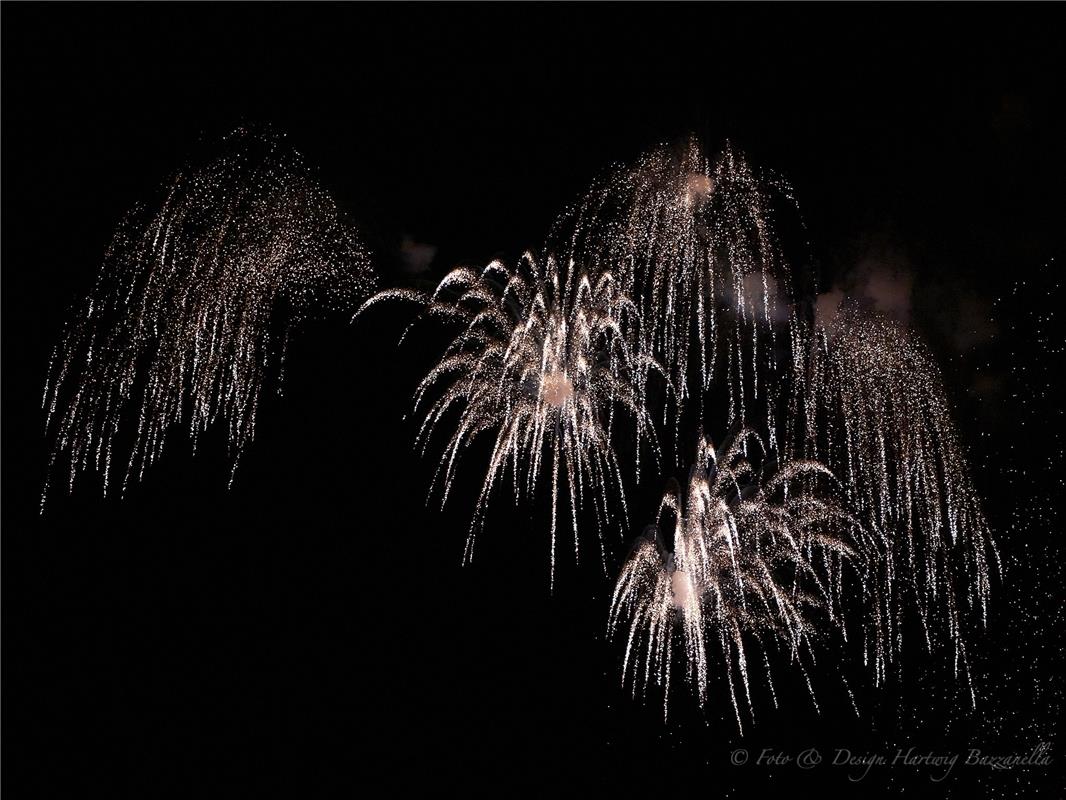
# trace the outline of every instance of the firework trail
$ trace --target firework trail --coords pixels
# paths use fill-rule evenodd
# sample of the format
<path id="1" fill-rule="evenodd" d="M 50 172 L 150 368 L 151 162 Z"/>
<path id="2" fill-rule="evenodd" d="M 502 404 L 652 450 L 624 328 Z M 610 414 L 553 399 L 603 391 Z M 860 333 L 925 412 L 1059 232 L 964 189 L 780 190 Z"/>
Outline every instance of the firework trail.
<path id="1" fill-rule="evenodd" d="M 760 658 L 776 706 L 768 652 L 771 647 L 788 654 L 790 663 L 802 673 L 814 698 L 804 659 L 813 660 L 810 643 L 843 626 L 837 594 L 842 573 L 851 563 L 865 560 L 872 544 L 821 484 L 832 482 L 828 469 L 814 461 L 795 461 L 774 472 L 768 465 L 758 470 L 744 453 L 763 446 L 753 431 L 745 429 L 718 451 L 702 437 L 685 487 L 670 486 L 663 497 L 657 522 L 638 538 L 617 580 L 610 611 L 610 631 L 626 638 L 623 678 L 631 680 L 634 693 L 653 684 L 662 686 L 666 714 L 675 649 L 701 702 L 706 702 L 712 654 L 726 676 L 738 728 L 743 729 L 741 709 L 745 706 L 754 719 L 750 680 L 753 649 Z M 664 523 L 672 526 L 672 552 L 661 533 Z"/>
<path id="2" fill-rule="evenodd" d="M 912 333 L 896 322 L 861 311 L 856 305 L 844 303 L 838 313 L 819 324 L 812 352 L 806 414 L 813 444 L 845 485 L 849 501 L 863 519 L 883 533 L 888 546 L 880 567 L 880 599 L 870 611 L 869 623 L 882 629 L 868 640 L 877 648 L 869 655 L 879 683 L 902 643 L 902 619 L 909 605 L 914 605 L 928 649 L 940 634 L 946 634 L 954 649 L 955 672 L 968 673 L 962 618 L 965 611 L 976 612 L 984 624 L 990 592 L 990 571 L 1000 564 L 955 428 L 938 369 L 930 353 Z"/>
<path id="3" fill-rule="evenodd" d="M 269 367 L 282 360 L 289 323 L 315 308 L 347 308 L 370 292 L 373 281 L 366 250 L 297 154 L 277 134 L 240 129 L 223 139 L 220 155 L 186 167 L 171 180 L 158 211 L 134 210 L 117 230 L 93 288 L 54 355 L 44 396 L 48 428 L 55 437 L 49 474 L 64 453 L 69 457 L 69 488 L 80 472 L 99 471 L 107 494 L 116 460 L 124 463 L 123 490 L 162 454 L 168 430 L 186 424 L 193 442 L 213 423 L 225 421 L 233 469 L 254 435 L 258 403 Z M 128 433 L 133 434 L 128 457 L 119 454 Z M 137 413 L 135 432 L 126 430 L 130 411 Z"/>
<path id="4" fill-rule="evenodd" d="M 445 457 L 434 480 L 446 501 L 461 454 L 479 434 L 492 431 L 493 443 L 464 556 L 469 559 L 492 492 L 511 472 L 515 496 L 532 495 L 540 481 L 547 480 L 552 496 L 551 553 L 553 583 L 560 493 L 569 497 L 575 552 L 579 554 L 578 511 L 587 495 L 595 512 L 602 556 L 604 526 L 612 517 L 609 499 L 616 495 L 624 506 L 622 472 L 612 439 L 616 421 L 631 423 L 636 445 L 635 473 L 639 476 L 641 441 L 656 445 L 645 402 L 645 385 L 657 365 L 641 348 L 639 311 L 610 271 L 594 274 L 563 268 L 550 256 L 540 260 L 527 252 L 513 270 L 497 260 L 481 270 L 458 268 L 446 275 L 432 294 L 406 289 L 384 291 L 369 300 L 358 313 L 385 299 L 411 300 L 426 306 L 421 315 L 453 321 L 459 329 L 439 361 L 422 380 L 415 394 L 415 408 L 426 413 L 418 435 L 424 450 L 439 424 L 455 409 L 457 417 L 444 447 Z"/>
<path id="5" fill-rule="evenodd" d="M 591 188 L 584 199 L 557 221 L 550 239 L 574 261 L 591 269 L 610 269 L 619 275 L 627 292 L 640 304 L 649 348 L 669 370 L 680 407 L 691 396 L 702 409 L 703 393 L 709 389 L 728 397 L 728 418 L 745 420 L 751 400 L 763 396 L 769 403 L 760 413 L 774 405 L 798 335 L 795 291 L 776 234 L 774 207 L 781 203 L 794 206 L 790 188 L 781 181 L 759 177 L 739 152 L 728 147 L 712 161 L 695 138 L 678 147 L 661 147 L 644 156 L 635 166 L 616 170 Z"/>

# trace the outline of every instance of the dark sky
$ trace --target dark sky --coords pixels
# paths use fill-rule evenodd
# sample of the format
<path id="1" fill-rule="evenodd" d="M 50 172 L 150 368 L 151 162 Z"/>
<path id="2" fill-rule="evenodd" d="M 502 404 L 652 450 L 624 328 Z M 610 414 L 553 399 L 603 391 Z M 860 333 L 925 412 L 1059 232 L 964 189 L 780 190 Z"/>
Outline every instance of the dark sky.
<path id="1" fill-rule="evenodd" d="M 721 720 L 685 716 L 670 725 L 616 688 L 616 652 L 602 642 L 608 582 L 592 566 L 563 569 L 564 588 L 548 596 L 542 530 L 519 512 L 497 523 L 514 533 L 469 569 L 458 568 L 468 509 L 459 501 L 441 513 L 422 504 L 432 465 L 415 459 L 405 410 L 427 353 L 393 348 L 402 320 L 313 326 L 295 344 L 285 398 L 268 402 L 257 442 L 228 494 L 220 440 L 194 459 L 179 446 L 125 502 L 98 499 L 87 486 L 39 518 L 35 508 L 48 452 L 39 405 L 47 361 L 71 307 L 89 288 L 115 224 L 132 205 L 147 198 L 198 147 L 244 122 L 284 130 L 371 241 L 386 282 L 396 281 L 397 246 L 404 235 L 438 247 L 431 273 L 540 245 L 554 216 L 610 165 L 693 131 L 714 145 L 727 139 L 793 184 L 807 227 L 809 261 L 825 287 L 852 279 L 861 264 L 886 265 L 914 281 L 913 320 L 940 355 L 996 526 L 1005 531 L 1026 504 L 1001 482 L 1002 462 L 1031 463 L 1042 445 L 1019 435 L 1016 419 L 1060 409 L 1012 405 L 1011 359 L 1039 361 L 1024 333 L 1033 308 L 1055 309 L 1047 292 L 1033 305 L 1003 300 L 1017 280 L 1056 285 L 1046 266 L 1063 253 L 1063 54 L 1056 9 L 1027 6 L 388 5 L 5 5 L 3 9 L 3 374 L 5 787 L 33 797 L 92 787 L 150 797 L 159 784 L 244 788 L 265 780 L 350 787 L 368 778 L 452 780 L 512 789 L 535 777 L 570 776 L 594 786 L 686 776 L 701 794 L 777 786 L 798 776 L 728 772 L 727 756 L 738 742 Z M 1000 691 L 977 716 L 955 715 L 942 678 L 927 678 L 924 660 L 857 720 L 831 702 L 820 717 L 795 700 L 743 741 L 750 748 L 838 742 L 956 747 L 976 728 L 999 750 L 1023 749 L 1055 727 L 1053 706 L 1033 687 L 1053 674 L 1052 611 L 1062 574 L 1024 570 L 1030 553 L 1003 533 L 1030 593 L 1004 596 L 985 669 Z M 1062 489 L 1040 470 L 1029 478 L 1034 498 Z M 897 775 L 881 787 L 888 794 L 927 782 Z M 954 790 L 1022 785 L 969 777 Z M 846 790 L 833 772 L 802 779 Z M 992 333 L 975 341 L 954 334 L 977 326 Z M 1028 538 L 1050 554 L 1047 529 Z"/>

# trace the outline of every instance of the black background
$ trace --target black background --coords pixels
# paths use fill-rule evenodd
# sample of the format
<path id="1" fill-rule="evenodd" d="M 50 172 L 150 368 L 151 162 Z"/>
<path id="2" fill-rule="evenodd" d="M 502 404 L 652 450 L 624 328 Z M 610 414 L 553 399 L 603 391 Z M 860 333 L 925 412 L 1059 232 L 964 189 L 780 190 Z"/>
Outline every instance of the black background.
<path id="1" fill-rule="evenodd" d="M 4 785 L 16 796 L 68 797 L 73 790 L 148 798 L 180 787 L 235 796 L 424 783 L 437 792 L 464 785 L 508 794 L 553 781 L 559 790 L 655 788 L 711 796 L 790 789 L 943 796 L 1057 796 L 1054 766 L 1001 772 L 959 766 L 940 784 L 923 768 L 883 768 L 852 784 L 845 769 L 730 765 L 735 748 L 832 753 L 958 752 L 1025 753 L 1046 740 L 1061 768 L 1061 547 L 1055 509 L 1061 494 L 1061 406 L 1049 382 L 1061 363 L 1061 335 L 1038 341 L 1035 325 L 1056 308 L 1063 219 L 1062 47 L 1054 10 L 1031 7 L 375 6 L 5 6 L 3 13 L 3 467 Z M 779 710 L 757 699 L 757 723 L 738 735 L 723 695 L 700 715 L 681 693 L 666 724 L 657 698 L 635 702 L 619 685 L 619 650 L 603 638 L 611 582 L 594 560 L 562 557 L 550 595 L 545 508 L 496 506 L 472 567 L 459 566 L 477 475 L 473 456 L 446 510 L 424 502 L 435 459 L 414 454 L 409 395 L 439 344 L 431 333 L 396 348 L 407 314 L 395 307 L 348 326 L 346 318 L 305 324 L 293 341 L 284 396 L 265 401 L 257 437 L 229 492 L 221 433 L 194 458 L 183 436 L 126 500 L 102 499 L 91 480 L 37 514 L 48 450 L 39 404 L 48 358 L 75 303 L 87 292 L 116 221 L 184 162 L 191 149 L 247 121 L 283 129 L 368 236 L 385 284 L 399 282 L 397 247 L 404 234 L 439 248 L 429 276 L 539 244 L 554 216 L 610 164 L 694 130 L 714 145 L 727 138 L 793 183 L 810 235 L 809 263 L 828 287 L 870 252 L 907 264 L 915 277 L 914 320 L 938 353 L 1006 564 L 987 631 L 974 639 L 978 710 L 970 711 L 946 661 L 911 644 L 888 686 L 876 692 L 855 678 L 858 719 L 840 693 L 837 662 L 827 653 L 816 675 L 820 714 L 789 676 L 778 685 Z M 973 297 L 996 335 L 967 349 L 951 346 L 958 297 Z M 662 484 L 653 478 L 631 502 L 636 529 L 651 512 Z M 608 541 L 612 576 L 632 533 Z"/>

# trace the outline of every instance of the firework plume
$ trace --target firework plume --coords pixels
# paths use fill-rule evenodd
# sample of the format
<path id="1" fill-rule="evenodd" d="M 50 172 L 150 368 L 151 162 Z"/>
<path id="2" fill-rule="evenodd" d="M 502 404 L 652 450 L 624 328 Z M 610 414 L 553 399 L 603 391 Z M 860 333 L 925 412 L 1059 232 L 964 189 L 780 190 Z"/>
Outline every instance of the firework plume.
<path id="1" fill-rule="evenodd" d="M 162 454 L 169 429 L 184 425 L 194 440 L 216 421 L 226 425 L 233 470 L 254 434 L 258 404 L 269 369 L 281 360 L 289 323 L 310 310 L 348 307 L 366 295 L 373 284 L 367 254 L 352 229 L 343 222 L 332 199 L 280 136 L 239 130 L 224 139 L 220 154 L 181 170 L 167 186 L 158 211 L 134 210 L 117 230 L 93 288 L 54 356 L 44 397 L 49 429 L 54 433 L 53 468 L 64 453 L 69 459 L 69 487 L 80 472 L 94 470 L 102 475 L 106 494 L 116 463 L 123 469 L 123 489 Z"/>

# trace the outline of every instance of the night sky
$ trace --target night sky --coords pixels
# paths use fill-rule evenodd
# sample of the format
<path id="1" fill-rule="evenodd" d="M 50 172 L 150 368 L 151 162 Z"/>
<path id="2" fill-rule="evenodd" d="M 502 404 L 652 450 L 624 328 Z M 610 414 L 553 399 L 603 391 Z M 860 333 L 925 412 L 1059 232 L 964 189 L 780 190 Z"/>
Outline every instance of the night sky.
<path id="1" fill-rule="evenodd" d="M 706 798 L 798 789 L 877 796 L 1056 797 L 1065 789 L 1057 768 L 963 768 L 934 783 L 927 768 L 881 767 L 856 784 L 844 768 L 731 765 L 736 749 L 864 753 L 1026 753 L 1046 741 L 1058 769 L 1063 761 L 1062 399 L 1059 267 L 1063 254 L 1063 48 L 1054 10 L 1033 6 L 720 7 L 688 5 L 161 6 L 5 4 L 3 14 L 3 622 L 4 788 L 21 797 L 154 796 L 180 788 L 209 796 L 255 796 L 284 785 L 296 796 L 370 788 L 478 789 L 508 795 L 548 783 L 561 792 L 652 789 Z M 439 456 L 416 454 L 410 394 L 440 351 L 432 332 L 396 346 L 411 313 L 396 306 L 349 324 L 349 314 L 305 322 L 293 334 L 282 395 L 267 394 L 255 438 L 229 490 L 224 432 L 207 435 L 196 455 L 177 431 L 164 458 L 123 499 L 103 497 L 91 479 L 37 512 L 50 450 L 40 404 L 49 358 L 73 310 L 91 287 L 115 226 L 135 203 L 148 202 L 192 153 L 243 124 L 266 125 L 285 133 L 369 242 L 383 286 L 433 281 L 458 264 L 480 264 L 542 245 L 553 219 L 611 166 L 694 132 L 715 148 L 728 141 L 793 185 L 804 226 L 787 254 L 827 289 L 876 283 L 937 354 L 1004 565 L 986 630 L 972 645 L 979 706 L 964 703 L 947 658 L 905 648 L 902 668 L 881 691 L 857 682 L 858 718 L 833 684 L 836 662 L 825 658 L 820 713 L 787 677 L 770 707 L 738 737 L 726 702 L 699 713 L 682 693 L 665 724 L 657 699 L 635 700 L 619 684 L 619 648 L 604 639 L 610 589 L 629 540 L 653 511 L 663 484 L 652 480 L 632 502 L 631 530 L 614 534 L 608 566 L 562 556 L 549 593 L 545 503 L 495 506 L 472 566 L 459 563 L 480 477 L 472 456 L 443 512 L 425 497 Z M 433 248 L 424 272 L 410 274 L 410 242 Z"/>

